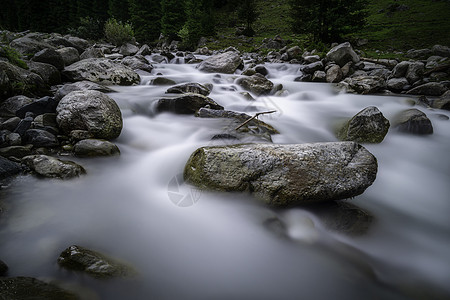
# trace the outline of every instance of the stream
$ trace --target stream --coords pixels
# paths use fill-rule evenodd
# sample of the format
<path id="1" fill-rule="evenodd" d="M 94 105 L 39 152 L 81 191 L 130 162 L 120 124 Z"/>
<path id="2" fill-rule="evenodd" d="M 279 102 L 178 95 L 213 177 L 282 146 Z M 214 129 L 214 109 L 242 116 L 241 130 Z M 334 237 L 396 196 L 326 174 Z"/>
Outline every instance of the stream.
<path id="1" fill-rule="evenodd" d="M 417 299 L 448 299 L 450 295 L 450 137 L 450 121 L 441 115 L 450 116 L 450 112 L 416 107 L 426 113 L 434 125 L 434 134 L 427 136 L 402 134 L 391 128 L 382 144 L 364 144 L 377 157 L 379 167 L 376 181 L 361 195 L 338 204 L 272 210 L 245 194 L 198 191 L 182 182 L 183 168 L 191 153 L 199 147 L 237 143 L 233 140 L 211 140 L 212 136 L 231 131 L 226 119 L 208 119 L 168 113 L 155 114 L 154 101 L 163 97 L 168 87 L 148 85 L 158 73 L 178 83 L 193 82 L 214 84 L 210 97 L 227 109 L 253 115 L 258 112 L 277 110 L 258 118 L 274 126 L 281 134 L 271 136 L 274 143 L 303 143 L 337 141 L 334 132 L 335 124 L 343 118 L 350 118 L 365 107 L 375 105 L 390 121 L 396 113 L 412 107 L 406 96 L 366 96 L 338 93 L 331 84 L 297 82 L 299 65 L 266 64 L 270 80 L 285 87 L 278 96 L 261 96 L 250 102 L 241 94 L 244 90 L 235 83 L 237 75 L 201 73 L 189 64 L 159 63 L 151 73 L 141 73 L 141 85 L 132 87 L 114 86 L 115 93 L 108 94 L 118 103 L 124 118 L 124 128 L 116 143 L 121 151 L 121 157 L 86 159 L 68 157 L 84 166 L 88 175 L 69 181 L 41 179 L 31 176 L 19 176 L 8 189 L 0 190 L 0 197 L 9 210 L 0 219 L 0 258 L 9 265 L 9 276 L 27 276 L 56 279 L 83 294 L 86 299 Z M 139 274 L 135 279 L 96 280 L 86 275 L 61 269 L 55 262 L 62 250 L 74 244 L 102 252 L 131 264 Z"/>

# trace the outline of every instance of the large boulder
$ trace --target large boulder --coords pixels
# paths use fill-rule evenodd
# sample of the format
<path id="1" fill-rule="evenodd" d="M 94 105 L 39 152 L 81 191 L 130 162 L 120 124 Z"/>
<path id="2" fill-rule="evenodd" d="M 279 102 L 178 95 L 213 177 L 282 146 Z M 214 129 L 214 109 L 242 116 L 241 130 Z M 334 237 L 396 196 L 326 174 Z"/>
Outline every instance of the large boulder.
<path id="1" fill-rule="evenodd" d="M 55 135 L 45 130 L 39 129 L 30 129 L 25 132 L 24 140 L 26 144 L 31 144 L 36 147 L 55 147 L 59 146 L 59 142 Z"/>
<path id="2" fill-rule="evenodd" d="M 405 90 L 405 88 L 409 86 L 409 83 L 407 79 L 403 77 L 399 78 L 392 78 L 387 81 L 387 88 L 392 91 L 395 92 L 400 92 L 404 90 Z"/>
<path id="3" fill-rule="evenodd" d="M 50 86 L 56 85 L 61 83 L 61 75 L 59 71 L 52 65 L 50 64 L 31 61 L 27 64 L 28 66 L 30 71 L 40 76 L 44 81 L 44 82 Z"/>
<path id="4" fill-rule="evenodd" d="M 112 139 L 116 138 L 120 135 L 123 125 L 121 112 L 115 101 L 105 94 L 101 92 L 93 90 L 84 90 L 71 92 L 60 101 L 56 109 L 57 115 L 57 122 L 60 128 L 67 134 L 74 130 L 86 130 L 93 134 L 95 138 L 104 139 Z"/>
<path id="5" fill-rule="evenodd" d="M 134 70 L 142 70 L 151 73 L 153 69 L 153 67 L 145 57 L 141 55 L 137 55 L 133 56 L 129 56 L 125 57 L 122 61 L 122 65 L 123 64 L 129 67 Z"/>
<path id="6" fill-rule="evenodd" d="M 91 276 L 104 279 L 116 277 L 127 277 L 135 274 L 135 271 L 130 267 L 116 260 L 98 252 L 76 245 L 72 245 L 63 251 L 57 259 L 58 264 L 62 267 L 70 270 L 83 272 Z"/>
<path id="7" fill-rule="evenodd" d="M 360 143 L 381 143 L 388 131 L 390 124 L 389 122 L 378 109 L 377 107 L 371 106 L 362 110 L 353 117 L 339 130 L 337 135 L 340 140 L 347 141 L 354 141 Z"/>
<path id="8" fill-rule="evenodd" d="M 38 299 L 47 300 L 81 300 L 81 297 L 70 291 L 65 290 L 54 284 L 44 282 L 35 278 L 27 277 L 0 277 L 0 295 L 2 300 L 40 300 Z"/>
<path id="9" fill-rule="evenodd" d="M 314 74 L 314 72 L 321 70 L 323 70 L 324 66 L 322 62 L 320 61 L 316 61 L 318 62 L 314 62 L 303 66 L 299 69 L 304 73 L 307 74 Z"/>
<path id="10" fill-rule="evenodd" d="M 209 73 L 220 73 L 233 74 L 243 63 L 239 53 L 233 51 L 229 51 L 224 53 L 213 56 L 206 59 L 196 67 L 201 71 Z"/>
<path id="11" fill-rule="evenodd" d="M 33 56 L 32 61 L 49 64 L 54 66 L 56 69 L 60 70 L 64 69 L 65 63 L 63 58 L 59 52 L 58 52 L 54 49 L 47 48 L 38 52 Z"/>
<path id="12" fill-rule="evenodd" d="M 86 49 L 80 56 L 80 60 L 82 60 L 94 58 L 104 58 L 104 54 L 102 50 L 98 48 L 91 47 L 91 48 Z"/>
<path id="13" fill-rule="evenodd" d="M 72 161 L 60 160 L 56 158 L 50 156 L 42 155 L 33 155 L 29 156 L 22 157 L 22 163 L 29 167 L 32 171 L 41 176 L 49 178 L 68 179 L 79 176 L 86 173 L 85 169 L 81 166 Z"/>
<path id="14" fill-rule="evenodd" d="M 32 103 L 34 101 L 30 98 L 25 96 L 20 95 L 18 96 L 10 97 L 0 104 L 0 117 L 11 117 L 15 116 L 17 111 L 23 107 Z"/>
<path id="15" fill-rule="evenodd" d="M 110 93 L 115 91 L 110 88 L 90 81 L 80 81 L 74 83 L 66 84 L 59 88 L 56 93 L 54 98 L 58 100 L 58 101 L 70 93 L 74 91 L 94 90 L 105 93 Z"/>
<path id="16" fill-rule="evenodd" d="M 333 65 L 327 70 L 326 75 L 326 81 L 329 83 L 337 83 L 341 81 L 344 76 L 343 77 L 343 73 L 341 69 L 338 65 Z"/>
<path id="17" fill-rule="evenodd" d="M 263 75 L 258 73 L 256 73 L 256 74 L 239 78 L 236 82 L 238 84 L 247 90 L 257 95 L 261 95 L 268 94 L 273 90 L 274 84 Z"/>
<path id="18" fill-rule="evenodd" d="M 214 109 L 223 110 L 223 107 L 210 98 L 199 94 L 190 94 L 188 93 L 178 97 L 172 98 L 159 99 L 156 104 L 156 111 L 161 112 L 171 112 L 179 114 L 193 114 L 203 107 L 209 107 Z"/>
<path id="19" fill-rule="evenodd" d="M 67 38 L 68 42 L 76 48 L 80 54 L 84 52 L 88 47 L 89 49 L 90 44 L 87 40 L 77 37 L 70 36 L 68 37 Z"/>
<path id="20" fill-rule="evenodd" d="M 184 180 L 202 189 L 209 189 L 221 191 L 247 191 L 263 202 L 272 206 L 288 206 L 336 200 L 357 196 L 373 183 L 376 177 L 377 169 L 377 162 L 375 157 L 363 147 L 353 142 L 336 142 L 327 143 L 283 145 L 265 144 L 244 144 L 229 146 L 203 147 L 196 150 L 189 159 L 184 170 Z"/>
<path id="21" fill-rule="evenodd" d="M 360 60 L 359 56 L 356 53 L 353 49 L 350 43 L 346 42 L 332 48 L 327 54 L 326 57 L 328 61 L 333 61 L 337 63 L 340 67 L 342 67 L 347 63 L 351 61 L 357 64 Z"/>
<path id="22" fill-rule="evenodd" d="M 407 94 L 417 95 L 436 96 L 440 96 L 445 93 L 447 89 L 443 84 L 436 82 L 430 82 L 422 85 L 420 85 L 408 91 Z"/>
<path id="23" fill-rule="evenodd" d="M 114 144 L 110 142 L 105 140 L 93 139 L 85 139 L 76 143 L 73 150 L 75 155 L 79 157 L 91 157 L 106 156 L 110 156 L 119 155 L 120 151 L 118 147 Z"/>
<path id="24" fill-rule="evenodd" d="M 399 78 L 406 77 L 406 74 L 411 63 L 412 62 L 407 61 L 403 61 L 399 63 L 393 68 L 393 69 L 391 74 L 393 78 Z"/>
<path id="25" fill-rule="evenodd" d="M 425 134 L 433 134 L 433 128 L 432 124 L 430 120 L 426 115 L 426 114 L 421 111 L 417 109 L 410 109 L 401 112 L 397 114 L 394 118 L 393 124 L 396 129 L 401 132 L 424 135 Z"/>
<path id="26" fill-rule="evenodd" d="M 69 81 L 81 81 L 86 80 L 107 85 L 131 85 L 140 83 L 140 76 L 130 68 L 124 65 L 115 63 L 107 59 L 95 58 L 87 59 L 76 62 L 64 69 L 62 73 Z"/>
<path id="27" fill-rule="evenodd" d="M 380 77 L 376 76 L 370 76 L 362 75 L 360 76 L 350 77 L 345 79 L 339 83 L 340 86 L 347 90 L 347 92 L 351 92 L 361 94 L 371 94 L 383 91 L 386 87 L 386 83 L 384 79 Z"/>
<path id="28" fill-rule="evenodd" d="M 3 179 L 11 177 L 16 175 L 22 171 L 20 165 L 7 159 L 2 156 L 0 156 L 0 180 Z"/>
<path id="29" fill-rule="evenodd" d="M 65 66 L 68 66 L 80 60 L 80 56 L 78 51 L 76 48 L 72 47 L 67 47 L 59 49 L 56 50 L 61 56 L 64 62 Z"/>
<path id="30" fill-rule="evenodd" d="M 10 48 L 11 47 L 15 49 L 23 55 L 33 55 L 42 50 L 47 49 L 45 48 L 54 49 L 54 47 L 49 44 L 45 42 L 35 38 L 29 35 L 13 40 L 10 44 Z"/>
<path id="31" fill-rule="evenodd" d="M 204 96 L 208 96 L 211 92 L 210 88 L 206 87 L 206 86 L 199 83 L 191 82 L 192 83 L 187 83 L 174 86 L 170 88 L 166 91 L 166 94 L 184 94 L 189 93 L 200 94 Z"/>
<path id="32" fill-rule="evenodd" d="M 411 85 L 412 84 L 418 81 L 422 78 L 424 71 L 425 67 L 424 63 L 420 62 L 410 62 L 405 76 Z"/>
<path id="33" fill-rule="evenodd" d="M 128 56 L 135 55 L 139 50 L 140 49 L 136 46 L 132 44 L 128 43 L 126 43 L 120 47 L 119 53 L 124 56 Z"/>

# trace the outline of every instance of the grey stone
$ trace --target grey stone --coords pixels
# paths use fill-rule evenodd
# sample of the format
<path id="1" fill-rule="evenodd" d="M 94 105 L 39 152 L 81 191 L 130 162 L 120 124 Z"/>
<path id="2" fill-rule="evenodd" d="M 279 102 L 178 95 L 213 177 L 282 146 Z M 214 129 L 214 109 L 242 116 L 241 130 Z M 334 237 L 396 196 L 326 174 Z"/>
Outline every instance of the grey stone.
<path id="1" fill-rule="evenodd" d="M 18 125 L 20 123 L 21 119 L 17 117 L 12 117 L 7 120 L 0 125 L 0 130 L 4 130 L 5 129 L 11 131 L 11 132 L 15 130 L 15 129 Z"/>
<path id="2" fill-rule="evenodd" d="M 21 37 L 14 40 L 10 43 L 10 47 L 15 49 L 23 55 L 33 55 L 38 52 L 47 48 L 55 48 L 46 42 L 35 39 L 29 36 L 23 36 L 25 37 Z"/>
<path id="3" fill-rule="evenodd" d="M 332 48 L 327 54 L 326 57 L 328 61 L 332 61 L 336 62 L 341 68 L 343 66 L 350 61 L 354 62 L 355 63 L 359 62 L 360 60 L 358 56 L 354 51 L 350 43 L 347 42 Z"/>
<path id="4" fill-rule="evenodd" d="M 118 277 L 126 277 L 135 275 L 135 271 L 130 267 L 116 260 L 98 252 L 82 247 L 76 245 L 72 245 L 63 251 L 57 259 L 58 264 L 62 267 L 70 270 L 83 272 L 96 278 L 105 278 L 103 279 Z"/>
<path id="5" fill-rule="evenodd" d="M 221 191 L 246 191 L 252 193 L 256 198 L 269 205 L 277 207 L 282 206 L 288 206 L 336 200 L 357 196 L 373 183 L 376 177 L 377 169 L 377 162 L 375 157 L 363 147 L 353 142 L 336 142 L 332 143 L 300 144 L 293 145 L 285 144 L 244 144 L 229 146 L 203 147 L 196 150 L 189 159 L 184 170 L 184 180 L 202 189 L 209 189 Z"/>
<path id="6" fill-rule="evenodd" d="M 233 74 L 243 63 L 243 62 L 239 54 L 233 51 L 229 51 L 222 54 L 215 55 L 206 59 L 196 67 L 201 71 L 209 73 L 218 73 Z"/>
<path id="7" fill-rule="evenodd" d="M 103 139 L 112 139 L 116 138 L 120 135 L 123 125 L 121 112 L 115 101 L 105 94 L 94 90 L 86 90 L 84 91 L 74 91 L 65 96 L 59 103 L 56 109 L 57 117 L 57 122 L 59 126 L 65 133 L 69 133 L 73 130 L 86 130 L 93 134 L 96 138 Z"/>
<path id="8" fill-rule="evenodd" d="M 25 143 L 30 144 L 31 144 L 36 147 L 55 147 L 59 146 L 59 142 L 56 137 L 56 136 L 47 131 L 39 129 L 30 129 L 26 131 L 24 138 Z"/>
<path id="9" fill-rule="evenodd" d="M 438 45 L 434 45 L 431 50 L 434 55 L 442 56 L 443 57 L 450 57 L 450 47 L 446 46 Z"/>
<path id="10" fill-rule="evenodd" d="M 323 71 L 315 71 L 313 75 L 312 80 L 314 82 L 326 82 L 326 73 Z"/>
<path id="11" fill-rule="evenodd" d="M 302 52 L 300 47 L 299 46 L 295 46 L 286 50 L 286 54 L 288 55 L 288 60 L 291 60 L 300 56 Z"/>
<path id="12" fill-rule="evenodd" d="M 2 103 L 0 105 L 0 116 L 5 117 L 16 116 L 16 112 L 21 108 L 27 105 L 32 103 L 33 101 L 31 98 L 21 95 L 17 96 L 14 96 L 7 99 Z"/>
<path id="13" fill-rule="evenodd" d="M 53 66 L 58 70 L 60 70 L 64 69 L 65 65 L 64 60 L 60 53 L 58 52 L 54 49 L 47 48 L 38 52 L 33 56 L 32 61 L 49 64 Z"/>
<path id="14" fill-rule="evenodd" d="M 389 122 L 378 109 L 377 107 L 371 106 L 362 110 L 353 117 L 339 130 L 337 135 L 340 140 L 347 141 L 354 141 L 360 143 L 381 143 L 389 130 L 390 124 Z"/>
<path id="15" fill-rule="evenodd" d="M 223 110 L 223 107 L 217 103 L 212 99 L 207 97 L 200 94 L 185 94 L 182 96 L 171 98 L 161 99 L 157 101 L 156 106 L 156 111 L 161 112 L 171 112 L 179 114 L 193 114 L 203 107 L 207 107 L 215 109 Z"/>
<path id="16" fill-rule="evenodd" d="M 409 61 L 403 61 L 399 63 L 393 68 L 392 73 L 391 73 L 394 78 L 399 78 L 406 77 L 406 74 L 408 70 L 410 63 Z"/>
<path id="17" fill-rule="evenodd" d="M 29 104 L 24 106 L 18 110 L 16 112 L 16 116 L 21 117 L 19 118 L 24 118 L 29 111 L 35 115 L 38 115 L 46 113 L 54 113 L 56 109 L 56 107 L 58 103 L 54 98 L 46 96 L 46 97 L 41 98 Z"/>
<path id="18" fill-rule="evenodd" d="M 26 146 L 12 146 L 1 148 L 0 149 L 0 156 L 6 157 L 6 158 L 10 157 L 23 158 L 23 157 L 31 155 L 31 153 L 32 145 L 28 145 Z"/>
<path id="19" fill-rule="evenodd" d="M 261 74 L 257 73 L 253 75 L 245 77 L 241 77 L 235 82 L 247 90 L 257 95 L 269 94 L 272 90 L 274 86 L 274 84 L 264 76 Z"/>
<path id="20" fill-rule="evenodd" d="M 338 65 L 333 65 L 327 70 L 326 75 L 326 81 L 329 83 L 335 83 L 339 82 L 344 78 L 343 73 L 341 69 Z"/>
<path id="21" fill-rule="evenodd" d="M 425 113 L 417 109 L 410 109 L 401 112 L 394 117 L 394 123 L 393 121 L 394 126 L 398 131 L 407 133 L 418 134 L 433 134 L 433 127 L 431 122 L 428 118 Z"/>
<path id="22" fill-rule="evenodd" d="M 44 82 L 50 86 L 60 84 L 61 82 L 61 75 L 59 71 L 52 65 L 46 63 L 36 62 L 30 61 L 32 62 L 28 62 L 29 71 L 35 73 L 41 77 L 44 81 Z"/>
<path id="23" fill-rule="evenodd" d="M 144 44 L 139 50 L 139 51 L 135 54 L 144 56 L 151 55 L 151 51 L 150 47 L 146 44 Z"/>
<path id="24" fill-rule="evenodd" d="M 128 43 L 126 44 L 121 46 L 119 52 L 121 54 L 124 56 L 128 56 L 135 55 L 139 50 L 139 48 L 132 44 Z"/>
<path id="25" fill-rule="evenodd" d="M 2 156 L 0 156 L 0 179 L 5 179 L 14 176 L 18 174 L 22 171 L 20 165 L 7 159 Z"/>
<path id="26" fill-rule="evenodd" d="M 187 83 L 174 86 L 170 88 L 166 91 L 166 93 L 179 94 L 191 93 L 205 95 L 203 96 L 207 96 L 210 94 L 211 90 L 207 87 L 206 86 L 199 83 L 191 82 L 192 83 Z"/>
<path id="27" fill-rule="evenodd" d="M 367 76 L 361 75 L 363 76 L 358 76 L 347 78 L 340 82 L 340 86 L 347 90 L 347 92 L 352 92 L 360 94 L 371 94 L 383 91 L 386 87 L 386 83 L 384 79 L 376 76 Z"/>
<path id="28" fill-rule="evenodd" d="M 114 144 L 110 142 L 105 140 L 93 139 L 85 139 L 80 141 L 75 144 L 73 150 L 75 155 L 79 157 L 91 157 L 106 156 L 110 156 L 119 155 L 120 151 L 118 147 Z"/>
<path id="29" fill-rule="evenodd" d="M 311 55 L 310 56 L 306 56 L 304 57 L 304 61 L 307 65 L 308 64 L 320 61 L 320 56 L 316 55 Z"/>
<path id="30" fill-rule="evenodd" d="M 86 173 L 83 167 L 71 161 L 61 160 L 50 156 L 42 155 L 33 155 L 29 156 L 22 157 L 22 162 L 29 167 L 32 171 L 41 176 L 49 178 L 68 179 L 82 175 Z"/>
<path id="31" fill-rule="evenodd" d="M 102 50 L 101 49 L 92 47 L 93 48 L 86 49 L 80 56 L 80 60 L 91 59 L 100 58 L 104 58 L 104 54 Z"/>
<path id="32" fill-rule="evenodd" d="M 141 81 L 139 75 L 130 68 L 121 64 L 117 64 L 107 59 L 96 58 L 92 58 L 79 61 L 65 68 L 62 73 L 69 81 L 81 81 L 86 80 L 107 85 L 130 85 L 137 84 Z"/>
<path id="33" fill-rule="evenodd" d="M 76 48 L 72 47 L 67 47 L 59 49 L 56 50 L 61 56 L 64 62 L 65 66 L 68 66 L 80 60 L 80 56 L 78 51 Z"/>
<path id="34" fill-rule="evenodd" d="M 446 92 L 447 88 L 443 85 L 441 83 L 435 82 L 429 82 L 416 87 L 408 91 L 407 94 L 419 95 L 436 96 L 440 96 Z"/>
<path id="35" fill-rule="evenodd" d="M 81 38 L 70 36 L 66 39 L 78 50 L 79 53 L 83 53 L 88 47 L 89 49 L 90 43 L 86 40 Z"/>
<path id="36" fill-rule="evenodd" d="M 324 66 L 322 62 L 320 61 L 312 63 L 311 63 L 300 68 L 300 70 L 304 73 L 308 74 L 312 74 L 317 71 L 325 69 L 324 68 Z"/>
<path id="37" fill-rule="evenodd" d="M 408 80 L 410 84 L 412 84 L 418 81 L 422 78 L 424 71 L 425 67 L 423 63 L 421 62 L 410 62 L 405 76 Z"/>
<path id="38" fill-rule="evenodd" d="M 176 82 L 170 79 L 163 77 L 157 77 L 153 79 L 152 79 L 150 83 L 152 85 L 158 85 L 162 86 L 167 85 L 175 85 L 176 83 Z"/>
<path id="39" fill-rule="evenodd" d="M 55 99 L 59 101 L 61 99 L 70 93 L 74 91 L 96 90 L 97 91 L 105 93 L 110 93 L 115 91 L 110 88 L 90 81 L 81 81 L 73 83 L 64 85 L 58 89 L 55 95 Z"/>
<path id="40" fill-rule="evenodd" d="M 153 69 L 153 67 L 145 57 L 140 55 L 136 55 L 134 56 L 130 56 L 126 57 L 122 60 L 122 64 L 126 65 L 134 70 L 142 70 L 151 73 Z"/>
<path id="41" fill-rule="evenodd" d="M 397 92 L 399 92 L 405 90 L 405 87 L 409 86 L 409 83 L 407 79 L 403 77 L 401 78 L 392 78 L 387 81 L 387 88 L 392 91 Z"/>

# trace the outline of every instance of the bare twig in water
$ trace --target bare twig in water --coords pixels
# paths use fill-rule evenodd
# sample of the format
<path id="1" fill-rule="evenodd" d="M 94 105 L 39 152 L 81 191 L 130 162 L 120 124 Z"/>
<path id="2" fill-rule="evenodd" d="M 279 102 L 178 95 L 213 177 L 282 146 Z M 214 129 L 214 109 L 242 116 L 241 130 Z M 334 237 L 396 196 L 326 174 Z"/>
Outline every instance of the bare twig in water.
<path id="1" fill-rule="evenodd" d="M 256 118 L 260 115 L 264 114 L 268 114 L 276 112 L 276 110 L 271 111 L 261 112 L 255 114 L 255 115 L 247 120 L 236 128 L 234 129 L 237 130 L 244 126 L 251 121 Z"/>

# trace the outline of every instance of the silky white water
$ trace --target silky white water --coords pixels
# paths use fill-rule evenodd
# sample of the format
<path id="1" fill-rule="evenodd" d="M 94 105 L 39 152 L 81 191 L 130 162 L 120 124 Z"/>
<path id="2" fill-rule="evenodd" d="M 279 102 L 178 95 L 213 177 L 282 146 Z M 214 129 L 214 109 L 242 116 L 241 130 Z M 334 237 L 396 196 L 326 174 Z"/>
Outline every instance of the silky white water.
<path id="1" fill-rule="evenodd" d="M 9 210 L 0 219 L 0 257 L 10 268 L 9 276 L 30 276 L 46 279 L 56 279 L 79 291 L 88 299 L 196 299 L 402 299 L 446 298 L 450 296 L 450 159 L 450 122 L 441 116 L 450 112 L 416 107 L 426 113 L 433 123 L 434 135 L 417 136 L 398 133 L 392 127 L 382 144 L 363 145 L 378 158 L 379 169 L 376 181 L 362 195 L 348 200 L 351 222 L 352 211 L 363 211 L 366 216 L 356 233 L 341 229 L 347 226 L 329 226 L 337 216 L 333 208 L 302 207 L 277 210 L 268 208 L 245 194 L 200 192 L 182 183 L 181 176 L 185 163 L 194 150 L 202 146 L 235 143 L 235 140 L 210 140 L 214 135 L 231 131 L 228 120 L 199 118 L 168 113 L 155 114 L 154 101 L 164 97 L 167 86 L 153 86 L 148 84 L 158 73 L 178 83 L 193 82 L 214 84 L 210 97 L 227 109 L 252 114 L 276 109 L 276 113 L 258 117 L 276 128 L 281 134 L 272 136 L 273 143 L 302 143 L 335 141 L 334 126 L 343 118 L 349 118 L 367 106 L 375 105 L 389 120 L 400 111 L 411 107 L 405 96 L 363 96 L 336 93 L 332 85 L 294 82 L 299 65 L 267 64 L 270 80 L 285 87 L 278 96 L 255 97 L 256 101 L 248 101 L 240 93 L 244 91 L 234 82 L 239 75 L 209 74 L 197 72 L 195 65 L 173 64 L 156 64 L 152 74 L 142 74 L 141 86 L 125 87 L 112 87 L 118 92 L 109 94 L 120 106 L 124 119 L 124 128 L 116 143 L 122 152 L 120 157 L 88 159 L 69 158 L 83 164 L 88 174 L 78 179 L 67 181 L 40 179 L 30 176 L 18 177 L 8 189 L 0 191 L 1 199 Z M 61 251 L 73 244 L 100 251 L 132 264 L 140 275 L 135 278 L 101 281 L 59 268 L 56 261 Z M 331 212 L 326 219 L 322 213 L 323 209 Z"/>

